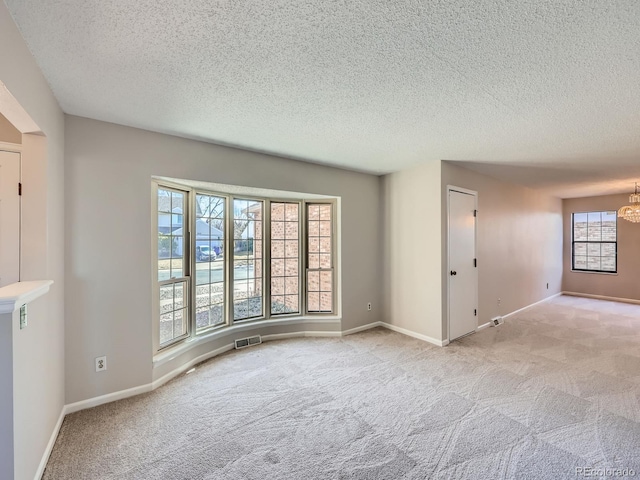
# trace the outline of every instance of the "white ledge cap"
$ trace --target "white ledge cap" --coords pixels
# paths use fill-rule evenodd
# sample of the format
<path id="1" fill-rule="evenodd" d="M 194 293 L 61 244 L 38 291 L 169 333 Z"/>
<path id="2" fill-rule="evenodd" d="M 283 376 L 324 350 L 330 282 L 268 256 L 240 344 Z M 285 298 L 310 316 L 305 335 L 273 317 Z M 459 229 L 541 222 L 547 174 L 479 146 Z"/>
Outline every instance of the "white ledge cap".
<path id="1" fill-rule="evenodd" d="M 54 281 L 50 280 L 41 280 L 39 281 L 29 281 L 13 283 L 4 287 L 0 288 L 0 314 L 11 313 L 18 309 L 24 304 L 26 304 L 47 293 Z"/>

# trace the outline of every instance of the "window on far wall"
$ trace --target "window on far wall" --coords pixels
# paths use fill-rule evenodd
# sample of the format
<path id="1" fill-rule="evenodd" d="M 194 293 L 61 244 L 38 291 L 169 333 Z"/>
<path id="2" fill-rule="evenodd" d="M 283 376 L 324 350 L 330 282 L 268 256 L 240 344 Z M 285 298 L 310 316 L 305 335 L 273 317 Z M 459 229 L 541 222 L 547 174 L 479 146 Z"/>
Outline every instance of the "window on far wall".
<path id="1" fill-rule="evenodd" d="M 572 269 L 576 271 L 584 271 L 606 273 L 617 273 L 617 222 L 616 211 L 604 211 L 602 212 L 584 212 L 572 214 Z"/>

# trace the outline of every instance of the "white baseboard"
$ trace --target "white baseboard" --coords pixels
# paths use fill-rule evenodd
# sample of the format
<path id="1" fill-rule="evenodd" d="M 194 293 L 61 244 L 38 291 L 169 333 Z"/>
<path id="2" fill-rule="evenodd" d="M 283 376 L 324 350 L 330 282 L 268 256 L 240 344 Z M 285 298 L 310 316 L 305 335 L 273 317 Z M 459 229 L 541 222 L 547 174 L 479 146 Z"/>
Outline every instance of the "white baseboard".
<path id="1" fill-rule="evenodd" d="M 383 326 L 382 322 L 378 321 L 379 322 L 375 322 L 358 327 L 353 328 L 348 330 L 342 331 L 342 336 L 345 336 L 353 334 L 374 328 L 378 327 Z"/>
<path id="2" fill-rule="evenodd" d="M 380 322 L 380 326 L 388 329 L 414 338 L 419 339 L 438 346 L 445 346 L 450 342 L 447 340 L 438 340 L 432 337 L 414 332 L 394 325 L 383 322 Z"/>
<path id="3" fill-rule="evenodd" d="M 575 292 L 563 291 L 562 293 L 563 295 L 594 299 L 599 300 L 611 301 L 624 303 L 635 304 L 640 304 L 640 300 L 623 298 L 619 297 L 615 297 L 599 295 L 590 294 Z"/>
<path id="4" fill-rule="evenodd" d="M 316 337 L 341 337 L 343 332 L 337 331 L 308 331 L 304 332 L 296 332 L 277 334 L 261 335 L 263 342 L 268 341 L 288 339 L 293 338 Z"/>
<path id="5" fill-rule="evenodd" d="M 115 392 L 81 401 L 65 405 L 65 414 L 74 413 L 86 409 L 95 407 L 107 403 L 123 399 L 144 393 L 150 392 L 152 389 L 152 383 L 140 386 L 131 388 Z"/>
<path id="6" fill-rule="evenodd" d="M 66 405 L 61 410 L 60 414 L 46 447 L 35 475 L 35 480 L 40 480 L 43 474 L 47 464 L 60 430 L 64 419 L 66 414 Z"/>
<path id="7" fill-rule="evenodd" d="M 342 332 L 340 331 L 307 331 L 303 332 L 303 337 L 340 337 L 342 336 Z"/>
<path id="8" fill-rule="evenodd" d="M 562 292 L 555 294 L 538 301 L 526 306 L 514 311 L 504 315 L 501 316 L 504 318 L 506 318 L 521 312 L 534 306 L 548 301 L 563 294 Z"/>
<path id="9" fill-rule="evenodd" d="M 487 322 L 487 323 L 481 325 L 477 327 L 475 331 L 477 332 L 482 330 L 486 328 L 491 326 L 492 324 L 491 322 Z"/>

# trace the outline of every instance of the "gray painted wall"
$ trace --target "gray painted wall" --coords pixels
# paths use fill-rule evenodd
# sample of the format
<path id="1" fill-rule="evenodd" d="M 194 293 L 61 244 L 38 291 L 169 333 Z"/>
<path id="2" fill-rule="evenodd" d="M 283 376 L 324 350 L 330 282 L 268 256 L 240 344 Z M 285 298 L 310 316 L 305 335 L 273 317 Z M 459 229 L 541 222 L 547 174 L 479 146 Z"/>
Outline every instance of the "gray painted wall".
<path id="1" fill-rule="evenodd" d="M 637 252 L 640 245 L 640 224 L 635 224 L 619 218 L 617 223 L 618 253 L 618 271 L 616 275 L 578 272 L 571 272 L 571 244 L 572 240 L 571 223 L 571 214 L 575 212 L 617 210 L 621 207 L 629 204 L 629 194 L 567 199 L 563 200 L 564 241 L 563 256 L 564 260 L 563 291 L 630 299 L 640 300 L 640 286 L 638 282 L 638 272 L 640 272 L 640 256 Z"/>
<path id="2" fill-rule="evenodd" d="M 157 374 L 152 374 L 151 259 L 151 175 L 245 186 L 340 196 L 342 207 L 342 329 L 346 330 L 380 320 L 381 243 L 379 237 L 379 184 L 378 177 L 179 138 L 73 116 L 66 116 L 66 220 L 67 246 L 65 255 L 67 276 L 66 315 L 66 401 L 70 403 L 150 383 Z M 95 374 L 94 356 L 108 355 L 108 371 Z M 374 311 L 366 311 L 367 302 L 373 302 Z"/>
<path id="3" fill-rule="evenodd" d="M 442 276 L 443 332 L 447 333 L 448 276 L 447 251 L 447 184 L 478 192 L 477 249 L 478 260 L 479 292 L 478 325 L 482 325 L 497 315 L 505 315 L 560 292 L 562 276 L 562 201 L 528 188 L 503 182 L 458 166 L 449 162 L 442 162 Z M 502 303 L 498 307 L 498 297 Z"/>
<path id="4" fill-rule="evenodd" d="M 55 282 L 49 293 L 35 304 L 32 310 L 34 317 L 27 329 L 17 332 L 14 344 L 14 358 L 21 360 L 14 384 L 14 403 L 20 407 L 15 410 L 14 423 L 17 432 L 15 447 L 15 477 L 21 479 L 33 478 L 64 405 L 64 219 L 64 117 L 53 95 L 6 8 L 4 1 L 0 3 L 0 79 L 46 136 L 46 157 L 43 165 L 23 165 L 23 181 L 25 189 L 23 200 L 23 217 L 27 216 L 28 225 L 23 224 L 23 257 L 28 264 L 24 265 L 22 280 L 51 279 Z M 34 195 L 26 197 L 30 184 Z M 0 410 L 7 408 L 0 399 Z M 0 438 L 10 434 L 2 430 Z M 38 203 L 36 210 L 31 199 Z M 39 228 L 32 228 L 35 222 Z"/>
<path id="5" fill-rule="evenodd" d="M 384 250 L 384 281 L 385 321 L 395 326 L 438 340 L 442 340 L 441 317 L 441 274 L 440 270 L 441 236 L 440 214 L 441 210 L 440 186 L 441 180 L 441 161 L 432 161 L 422 165 L 385 176 L 381 182 L 383 186 Z"/>

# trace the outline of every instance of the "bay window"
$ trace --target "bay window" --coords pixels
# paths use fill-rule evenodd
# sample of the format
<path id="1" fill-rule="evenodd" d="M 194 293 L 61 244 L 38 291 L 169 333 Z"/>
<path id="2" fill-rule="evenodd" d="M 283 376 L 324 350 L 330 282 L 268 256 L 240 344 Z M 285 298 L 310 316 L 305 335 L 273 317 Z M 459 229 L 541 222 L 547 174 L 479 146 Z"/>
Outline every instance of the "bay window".
<path id="1" fill-rule="evenodd" d="M 236 323 L 257 322 L 271 318 L 335 313 L 335 251 L 334 218 L 335 202 L 330 199 L 321 202 L 306 198 L 279 200 L 275 198 L 235 195 L 180 186 L 158 181 L 154 183 L 157 238 L 156 286 L 158 333 L 154 342 L 155 352 L 189 338 L 228 327 Z"/>

